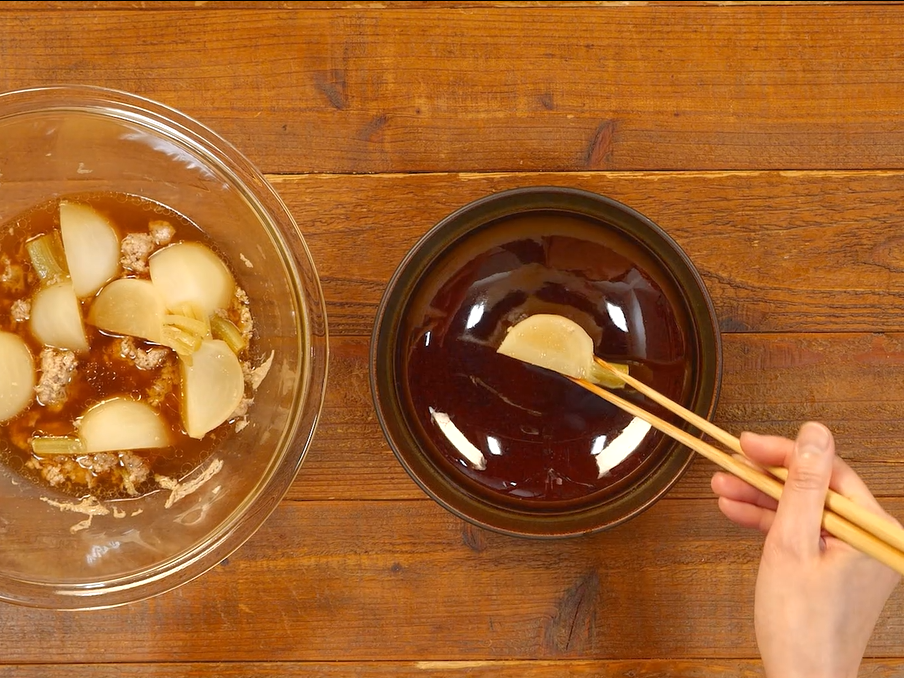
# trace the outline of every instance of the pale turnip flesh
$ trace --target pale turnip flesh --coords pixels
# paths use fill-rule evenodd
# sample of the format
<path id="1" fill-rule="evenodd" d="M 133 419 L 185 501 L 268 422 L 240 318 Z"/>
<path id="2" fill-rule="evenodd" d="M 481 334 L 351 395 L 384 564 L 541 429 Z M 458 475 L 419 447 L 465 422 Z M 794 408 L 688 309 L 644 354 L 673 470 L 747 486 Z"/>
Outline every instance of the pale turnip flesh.
<path id="1" fill-rule="evenodd" d="M 169 432 L 161 416 L 148 404 L 125 397 L 114 397 L 89 408 L 82 416 L 78 423 L 78 433 L 86 453 L 91 454 L 103 452 L 128 451 L 167 447 L 170 443 Z"/>
<path id="2" fill-rule="evenodd" d="M 6 332 L 0 332 L 0 422 L 14 418 L 23 412 L 34 399 L 35 373 L 34 360 L 25 342 L 17 335 Z"/>
<path id="3" fill-rule="evenodd" d="M 74 290 L 77 297 L 84 298 L 92 296 L 108 281 L 114 278 L 120 270 L 120 240 L 114 227 L 105 217 L 88 205 L 63 201 L 60 205 L 60 227 L 65 255 Z"/>
<path id="4" fill-rule="evenodd" d="M 136 278 L 121 278 L 106 285 L 93 301 L 87 321 L 105 332 L 142 338 L 157 343 L 161 343 L 164 318 L 166 311 L 163 300 L 156 288 L 150 281 Z"/>
<path id="5" fill-rule="evenodd" d="M 207 315 L 211 315 L 218 309 L 229 308 L 235 293 L 235 284 L 232 274 L 222 260 L 209 248 L 199 243 L 189 242 L 180 242 L 157 251 L 148 259 L 151 280 L 160 292 L 168 309 L 176 311 L 187 304 L 197 306 Z"/>
<path id="6" fill-rule="evenodd" d="M 182 386 L 182 416 L 184 429 L 190 437 L 198 439 L 223 423 L 235 412 L 244 395 L 244 376 L 238 359 L 226 343 L 220 340 L 202 340 L 200 347 L 191 355 L 191 361 L 181 360 Z"/>
<path id="7" fill-rule="evenodd" d="M 81 306 L 70 282 L 62 282 L 39 290 L 33 298 L 30 316 L 30 327 L 34 336 L 45 345 L 84 353 L 89 347 L 81 315 Z"/>

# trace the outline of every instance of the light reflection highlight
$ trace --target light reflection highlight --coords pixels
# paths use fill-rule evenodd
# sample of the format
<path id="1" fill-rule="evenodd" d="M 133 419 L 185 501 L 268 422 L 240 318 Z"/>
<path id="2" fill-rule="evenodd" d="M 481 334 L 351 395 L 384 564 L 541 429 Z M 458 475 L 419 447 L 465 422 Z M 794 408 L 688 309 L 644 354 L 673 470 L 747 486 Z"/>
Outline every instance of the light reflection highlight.
<path id="1" fill-rule="evenodd" d="M 615 326 L 623 332 L 627 333 L 628 329 L 627 320 L 623 311 L 619 306 L 607 301 L 606 304 L 606 308 L 609 316 Z"/>
<path id="2" fill-rule="evenodd" d="M 504 454 L 500 443 L 498 439 L 492 436 L 487 436 L 487 447 L 489 452 L 494 455 L 498 456 Z"/>
<path id="3" fill-rule="evenodd" d="M 599 471 L 598 477 L 601 478 L 621 463 L 637 449 L 651 428 L 650 424 L 638 418 L 634 418 L 609 444 L 605 446 L 605 437 L 601 436 L 594 441 L 593 450 Z M 598 452 L 596 443 L 602 438 L 603 442 Z"/>
<path id="4" fill-rule="evenodd" d="M 466 321 L 466 329 L 472 329 L 480 322 L 485 312 L 486 306 L 486 302 L 481 302 L 472 306 L 469 311 L 468 317 Z"/>
<path id="5" fill-rule="evenodd" d="M 431 407 L 429 410 L 432 420 L 460 455 L 478 470 L 486 470 L 486 459 L 482 452 L 468 440 L 452 421 L 448 414 L 436 411 Z"/>

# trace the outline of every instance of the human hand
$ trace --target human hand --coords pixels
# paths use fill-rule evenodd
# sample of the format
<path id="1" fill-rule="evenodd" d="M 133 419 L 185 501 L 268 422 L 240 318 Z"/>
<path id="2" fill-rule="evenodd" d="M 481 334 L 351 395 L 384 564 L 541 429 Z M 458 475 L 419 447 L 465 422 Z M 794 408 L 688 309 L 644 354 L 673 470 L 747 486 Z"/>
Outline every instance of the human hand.
<path id="1" fill-rule="evenodd" d="M 770 678 L 856 678 L 865 649 L 884 605 L 901 577 L 896 572 L 821 530 L 821 520 L 826 494 L 829 487 L 870 511 L 898 524 L 882 509 L 862 480 L 843 460 L 835 456 L 834 438 L 825 426 L 812 422 L 802 425 L 796 441 L 780 437 L 743 433 L 740 446 L 751 460 L 763 465 L 786 466 L 790 471 L 779 503 L 732 475 L 720 472 L 712 478 L 712 488 L 719 497 L 719 508 L 732 522 L 767 533 L 755 588 L 755 634 L 766 674 Z"/>

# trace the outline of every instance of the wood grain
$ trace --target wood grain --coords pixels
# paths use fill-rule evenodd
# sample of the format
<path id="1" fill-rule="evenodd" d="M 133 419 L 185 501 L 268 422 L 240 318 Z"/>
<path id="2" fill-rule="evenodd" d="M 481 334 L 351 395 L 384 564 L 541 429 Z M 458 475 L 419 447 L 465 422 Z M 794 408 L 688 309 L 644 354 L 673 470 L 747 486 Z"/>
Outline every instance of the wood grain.
<path id="1" fill-rule="evenodd" d="M 322 424 L 290 493 L 256 535 L 208 574 L 159 598 L 112 610 L 67 613 L 0 605 L 0 676 L 15 678 L 339 677 L 648 678 L 754 676 L 762 674 L 753 632 L 753 590 L 763 538 L 733 526 L 719 513 L 708 484 L 713 469 L 700 459 L 664 500 L 619 529 L 578 539 L 539 543 L 506 537 L 465 524 L 433 502 L 406 476 L 381 435 L 367 381 L 369 338 L 385 284 L 410 247 L 439 220 L 468 202 L 498 190 L 527 185 L 573 186 L 602 193 L 634 207 L 660 225 L 689 254 L 711 292 L 724 339 L 724 375 L 716 422 L 727 429 L 792 435 L 804 420 L 819 419 L 834 429 L 841 454 L 860 472 L 891 513 L 904 518 L 900 445 L 904 437 L 904 145 L 900 2 L 837 3 L 418 2 L 115 2 L 13 2 L 0 4 L 0 91 L 69 81 L 129 90 L 177 108 L 219 132 L 266 172 L 300 224 L 321 274 L 332 334 L 330 376 Z M 897 589 L 879 622 L 860 675 L 874 678 L 904 675 L 904 589 Z"/>
<path id="2" fill-rule="evenodd" d="M 758 678 L 763 675 L 760 662 L 752 660 L 706 660 L 676 660 L 516 661 L 474 661 L 374 662 L 238 662 L 131 664 L 93 664 L 64 666 L 44 664 L 9 666 L 3 673 L 10 678 L 114 678 L 134 676 L 145 678 L 279 678 L 329 678 L 353 676 L 357 678 L 423 678 L 427 676 L 442 676 L 446 678 L 477 678 L 484 675 L 499 678 L 522 678 L 526 675 L 542 678 Z M 861 666 L 859 678 L 893 678 L 899 676 L 904 668 L 903 661 L 866 659 Z"/>
<path id="3" fill-rule="evenodd" d="M 685 251 L 700 272 L 714 302 L 722 332 L 904 332 L 904 201 L 904 172 L 748 172 L 712 173 L 662 172 L 466 174 L 270 177 L 292 212 L 306 238 L 322 280 L 332 334 L 371 335 L 376 308 L 392 274 L 410 248 L 440 220 L 471 201 L 504 189 L 543 185 L 567 186 L 597 192 L 624 203 L 656 222 Z"/>
<path id="4" fill-rule="evenodd" d="M 759 662 L 747 660 L 716 661 L 710 660 L 562 661 L 472 661 L 381 662 L 267 662 L 253 663 L 245 662 L 177 663 L 95 664 L 64 666 L 43 664 L 8 666 L 2 673 L 9 678 L 114 678 L 136 676 L 144 678 L 292 678 L 299 676 L 306 678 L 420 678 L 438 676 L 445 678 L 477 678 L 481 676 L 492 676 L 496 678 L 522 678 L 527 675 L 543 678 L 667 678 L 678 676 L 685 678 L 727 677 L 734 678 L 757 678 L 762 675 Z M 866 678 L 884 678 L 896 675 L 902 664 L 896 661 L 866 660 L 860 675 Z"/>
<path id="5" fill-rule="evenodd" d="M 884 169 L 904 166 L 904 132 L 899 125 L 899 43 L 904 17 L 895 5 L 654 6 L 472 7 L 455 9 L 400 5 L 390 10 L 346 3 L 329 11 L 307 8 L 186 11 L 182 9 L 73 9 L 61 2 L 50 11 L 0 10 L 1 90 L 64 82 L 88 83 L 132 91 L 180 109 L 221 133 L 267 172 L 338 172 L 698 169 Z"/>
<path id="6" fill-rule="evenodd" d="M 67 639 L 63 656 L 67 663 L 317 661 L 365 661 L 376 657 L 391 661 L 606 659 L 756 659 L 751 612 L 755 575 L 761 547 L 761 536 L 735 527 L 720 515 L 714 501 L 666 500 L 619 529 L 587 537 L 549 542 L 518 539 L 472 529 L 430 502 L 295 502 L 283 504 L 243 548 L 203 577 L 169 594 L 124 608 L 82 613 L 58 613 L 0 605 L 0 644 L 6 664 L 46 662 L 48 650 L 61 638 Z M 869 656 L 897 658 L 904 626 L 904 591 L 899 589 L 891 598 L 870 645 Z M 904 511 L 904 499 L 890 501 L 892 510 Z M 117 638 L 98 648 L 96 638 Z"/>

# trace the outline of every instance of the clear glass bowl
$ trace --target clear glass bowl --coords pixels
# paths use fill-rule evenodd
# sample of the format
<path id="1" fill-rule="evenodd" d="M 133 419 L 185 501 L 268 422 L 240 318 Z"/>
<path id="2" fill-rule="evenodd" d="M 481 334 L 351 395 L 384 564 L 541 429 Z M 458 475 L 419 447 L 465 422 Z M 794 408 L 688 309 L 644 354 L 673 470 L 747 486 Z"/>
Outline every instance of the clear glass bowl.
<path id="1" fill-rule="evenodd" d="M 135 194 L 163 203 L 202 227 L 233 264 L 238 283 L 248 293 L 255 320 L 256 355 L 274 355 L 273 365 L 256 394 L 248 428 L 230 437 L 212 456 L 224 463 L 220 471 L 197 490 L 166 509 L 169 492 L 161 491 L 134 499 L 113 502 L 115 510 L 92 518 L 89 528 L 72 532 L 71 528 L 87 516 L 62 510 L 47 501 L 73 501 L 0 466 L 0 600 L 38 607 L 76 610 L 120 605 L 166 592 L 206 572 L 246 541 L 276 507 L 294 479 L 309 447 L 322 406 L 327 370 L 327 331 L 323 297 L 312 258 L 288 209 L 258 170 L 237 150 L 209 129 L 173 109 L 127 93 L 83 86 L 59 86 L 16 91 L 0 95 L 0 224 L 37 204 L 64 194 L 105 191 Z M 204 464 L 187 481 L 206 470 Z"/>

